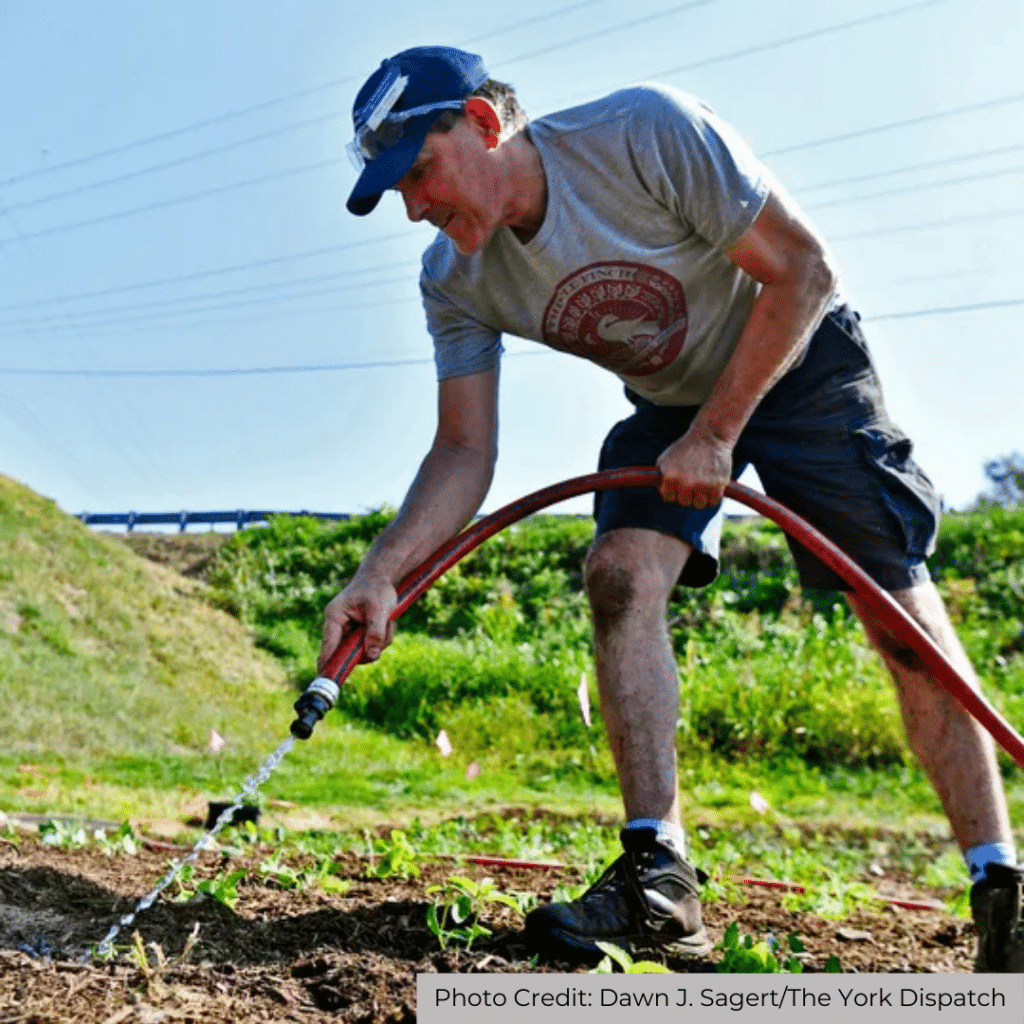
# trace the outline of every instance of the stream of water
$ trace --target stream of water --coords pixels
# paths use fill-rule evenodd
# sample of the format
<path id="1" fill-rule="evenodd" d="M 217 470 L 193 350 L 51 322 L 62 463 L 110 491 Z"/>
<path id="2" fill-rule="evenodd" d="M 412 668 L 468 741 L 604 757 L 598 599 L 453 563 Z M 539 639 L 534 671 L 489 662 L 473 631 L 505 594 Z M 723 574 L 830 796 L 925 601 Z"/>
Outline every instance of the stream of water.
<path id="1" fill-rule="evenodd" d="M 201 837 L 188 855 L 172 864 L 168 872 L 152 890 L 140 899 L 133 911 L 125 915 L 114 925 L 96 948 L 85 953 L 82 962 L 86 963 L 92 958 L 106 956 L 112 948 L 114 940 L 121 930 L 131 926 L 139 914 L 151 907 L 163 891 L 172 884 L 186 865 L 193 863 L 210 844 L 218 832 L 231 822 L 235 812 L 250 798 L 254 797 L 260 787 L 270 776 L 294 746 L 295 737 L 290 735 L 244 783 L 236 800 L 220 814 L 214 826 Z"/>

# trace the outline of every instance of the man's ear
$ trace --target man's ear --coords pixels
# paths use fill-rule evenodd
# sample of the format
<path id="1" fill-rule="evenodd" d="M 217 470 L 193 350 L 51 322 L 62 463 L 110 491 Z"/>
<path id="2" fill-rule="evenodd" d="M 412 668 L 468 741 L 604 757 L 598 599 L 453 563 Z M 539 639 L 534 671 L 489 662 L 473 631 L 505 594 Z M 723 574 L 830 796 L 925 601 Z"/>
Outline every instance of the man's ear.
<path id="1" fill-rule="evenodd" d="M 501 129 L 501 122 L 495 109 L 489 101 L 482 97 L 472 97 L 467 100 L 465 107 L 465 113 L 483 130 L 486 147 L 491 150 L 498 145 Z"/>

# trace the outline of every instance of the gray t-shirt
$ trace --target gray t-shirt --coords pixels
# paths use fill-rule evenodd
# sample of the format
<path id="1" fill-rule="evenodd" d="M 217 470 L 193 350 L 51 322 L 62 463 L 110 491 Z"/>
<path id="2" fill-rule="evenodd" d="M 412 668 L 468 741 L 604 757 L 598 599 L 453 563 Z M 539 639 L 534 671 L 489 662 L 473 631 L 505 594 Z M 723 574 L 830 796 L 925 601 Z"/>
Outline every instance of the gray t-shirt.
<path id="1" fill-rule="evenodd" d="M 752 224 L 772 188 L 770 175 L 739 137 L 698 100 L 669 87 L 647 84 L 621 90 L 603 99 L 538 119 L 527 129 L 542 161 L 547 181 L 547 208 L 539 232 L 525 245 L 503 226 L 478 253 L 464 257 L 441 232 L 424 254 L 421 287 L 429 331 L 433 338 L 439 380 L 483 371 L 498 365 L 503 331 L 583 357 L 617 374 L 634 392 L 660 405 L 696 405 L 705 401 L 738 340 L 759 286 L 724 255 Z"/>

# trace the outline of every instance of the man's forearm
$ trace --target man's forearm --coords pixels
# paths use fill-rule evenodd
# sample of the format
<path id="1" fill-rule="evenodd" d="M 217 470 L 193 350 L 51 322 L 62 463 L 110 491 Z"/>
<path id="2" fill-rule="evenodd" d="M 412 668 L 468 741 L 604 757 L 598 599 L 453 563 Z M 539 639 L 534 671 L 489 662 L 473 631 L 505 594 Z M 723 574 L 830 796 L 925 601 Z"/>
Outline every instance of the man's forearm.
<path id="1" fill-rule="evenodd" d="M 479 451 L 437 440 L 422 463 L 395 519 L 373 544 L 359 571 L 377 574 L 396 584 L 442 544 L 456 534 L 476 513 L 488 491 L 493 474 L 495 456 L 493 452 Z"/>

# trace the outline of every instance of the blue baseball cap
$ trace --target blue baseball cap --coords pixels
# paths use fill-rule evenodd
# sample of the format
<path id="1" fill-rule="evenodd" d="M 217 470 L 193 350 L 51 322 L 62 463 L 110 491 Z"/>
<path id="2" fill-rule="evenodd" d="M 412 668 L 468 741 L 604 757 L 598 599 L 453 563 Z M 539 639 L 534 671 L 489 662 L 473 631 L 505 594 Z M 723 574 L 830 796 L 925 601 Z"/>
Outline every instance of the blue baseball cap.
<path id="1" fill-rule="evenodd" d="M 354 138 L 347 148 L 359 172 L 359 177 L 346 204 L 351 213 L 362 216 L 374 210 L 382 193 L 396 184 L 412 166 L 435 119 L 444 110 L 462 110 L 465 100 L 488 78 L 480 56 L 453 48 L 428 46 L 412 48 L 385 60 L 358 92 L 353 107 Z"/>

